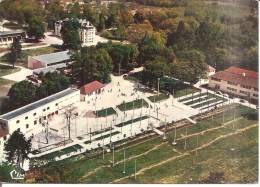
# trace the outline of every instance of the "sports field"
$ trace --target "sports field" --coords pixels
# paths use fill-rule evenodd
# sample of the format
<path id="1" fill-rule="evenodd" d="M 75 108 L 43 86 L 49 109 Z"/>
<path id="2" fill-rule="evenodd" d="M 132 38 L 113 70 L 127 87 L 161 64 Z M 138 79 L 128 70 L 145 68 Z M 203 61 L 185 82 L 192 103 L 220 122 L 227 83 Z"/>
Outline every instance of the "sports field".
<path id="1" fill-rule="evenodd" d="M 201 120 L 197 124 L 177 129 L 176 134 L 176 145 L 171 144 L 174 140 L 175 134 L 174 130 L 168 131 L 166 140 L 162 139 L 162 136 L 156 136 L 150 133 L 136 138 L 127 140 L 127 142 L 121 142 L 115 145 L 115 155 L 114 153 L 115 167 L 112 163 L 113 157 L 112 151 L 105 154 L 105 160 L 102 159 L 102 150 L 95 150 L 91 153 L 87 153 L 57 162 L 52 163 L 35 170 L 35 172 L 27 173 L 27 182 L 70 183 L 201 183 L 209 177 L 210 172 L 215 173 L 217 172 L 222 173 L 222 178 L 215 180 L 219 183 L 256 183 L 258 179 L 258 126 L 257 111 L 244 106 L 229 107 L 225 111 Z M 124 169 L 124 150 L 125 152 L 125 173 L 123 173 Z M 135 177 L 135 160 L 136 162 L 136 180 Z"/>

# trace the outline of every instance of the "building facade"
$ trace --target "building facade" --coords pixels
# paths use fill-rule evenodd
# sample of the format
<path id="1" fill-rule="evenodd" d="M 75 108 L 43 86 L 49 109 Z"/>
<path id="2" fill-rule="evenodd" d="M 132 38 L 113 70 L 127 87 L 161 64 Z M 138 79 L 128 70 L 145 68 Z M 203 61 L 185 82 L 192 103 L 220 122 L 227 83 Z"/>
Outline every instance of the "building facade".
<path id="1" fill-rule="evenodd" d="M 67 51 L 63 51 L 54 53 L 47 54 L 36 56 L 29 56 L 28 59 L 28 68 L 31 69 L 36 69 L 49 67 L 54 66 L 52 67 L 59 65 L 67 65 L 71 63 L 71 59 L 70 58 L 71 56 L 68 50 Z"/>
<path id="2" fill-rule="evenodd" d="M 231 67 L 224 71 L 220 71 L 210 76 L 209 83 L 209 87 L 214 89 L 217 90 L 215 91 L 220 90 L 229 94 L 233 96 L 245 99 L 249 99 L 253 101 L 258 101 L 258 72 L 251 71 L 234 67 Z"/>
<path id="3" fill-rule="evenodd" d="M 78 31 L 80 39 L 81 40 L 83 45 L 85 44 L 89 44 L 94 43 L 95 37 L 95 28 L 90 22 L 85 20 L 86 19 L 78 19 L 80 26 Z M 61 20 L 56 22 L 55 25 L 55 29 L 54 31 L 55 35 L 61 37 L 61 29 L 64 22 L 68 21 L 68 19 L 64 19 L 66 20 Z"/>
<path id="4" fill-rule="evenodd" d="M 5 114 L 0 116 L 0 164 L 4 157 L 3 152 L 4 144 L 12 133 L 17 130 L 18 130 L 24 134 L 31 135 L 29 132 L 37 128 L 41 129 L 47 121 L 55 115 L 59 114 L 63 108 L 71 104 L 76 103 L 80 101 L 80 91 L 77 89 L 69 88 L 67 89 L 40 100 Z"/>
<path id="5" fill-rule="evenodd" d="M 102 88 L 106 86 L 105 85 L 97 81 L 94 81 L 90 83 L 83 86 L 79 88 L 80 92 L 80 100 L 83 101 L 88 101 L 95 98 L 96 96 L 97 95 L 101 93 L 102 92 Z"/>
<path id="6" fill-rule="evenodd" d="M 5 45 L 13 43 L 14 39 L 14 38 L 25 39 L 26 37 L 26 35 L 24 31 L 5 31 L 3 27 L 3 23 L 1 22 L 0 22 L 0 45 Z"/>

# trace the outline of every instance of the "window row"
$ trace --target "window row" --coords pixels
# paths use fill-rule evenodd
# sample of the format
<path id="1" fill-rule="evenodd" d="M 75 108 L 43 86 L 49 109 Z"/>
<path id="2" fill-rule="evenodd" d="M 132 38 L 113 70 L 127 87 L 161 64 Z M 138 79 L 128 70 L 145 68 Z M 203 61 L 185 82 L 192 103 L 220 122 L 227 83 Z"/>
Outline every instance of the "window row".
<path id="1" fill-rule="evenodd" d="M 227 89 L 235 92 L 238 90 L 230 87 L 227 87 Z"/>
<path id="2" fill-rule="evenodd" d="M 16 122 L 17 124 L 20 123 L 20 120 L 17 120 Z M 36 116 L 37 113 L 35 113 L 37 112 L 33 113 L 33 116 Z M 25 119 L 26 121 L 28 118 L 28 116 L 26 116 Z M 43 109 L 43 113 L 44 111 L 45 113 L 46 109 Z M 58 103 L 56 103 L 55 106 L 58 106 Z M 51 108 L 49 107 L 47 107 L 47 109 L 48 110 Z"/>
<path id="3" fill-rule="evenodd" d="M 221 79 L 216 79 L 218 78 L 211 77 L 212 80 L 216 81 L 221 82 Z"/>

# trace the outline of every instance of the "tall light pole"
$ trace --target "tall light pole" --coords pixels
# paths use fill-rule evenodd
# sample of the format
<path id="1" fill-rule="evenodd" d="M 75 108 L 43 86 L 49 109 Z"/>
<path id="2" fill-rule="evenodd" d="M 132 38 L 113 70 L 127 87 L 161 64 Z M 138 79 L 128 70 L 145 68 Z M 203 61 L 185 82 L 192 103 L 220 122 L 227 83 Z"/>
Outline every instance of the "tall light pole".
<path id="1" fill-rule="evenodd" d="M 110 149 L 111 147 L 111 139 L 112 135 L 111 137 L 112 131 L 112 122 L 111 120 L 110 131 Z"/>
<path id="2" fill-rule="evenodd" d="M 196 149 L 196 153 L 197 155 L 198 143 L 198 135 L 200 134 L 197 134 L 197 140 Z"/>
<path id="3" fill-rule="evenodd" d="M 175 127 L 175 131 L 174 138 L 174 142 L 171 144 L 175 145 L 177 144 L 176 141 L 176 124 Z"/>
<path id="4" fill-rule="evenodd" d="M 123 173 L 125 173 L 125 147 L 124 150 L 124 168 Z"/>
<path id="5" fill-rule="evenodd" d="M 163 139 L 166 139 L 166 116 L 165 118 L 165 123 L 164 134 Z"/>
<path id="6" fill-rule="evenodd" d="M 135 174 L 134 175 L 136 180 L 136 157 L 135 159 Z"/>
<path id="7" fill-rule="evenodd" d="M 187 131 L 187 127 L 186 129 L 185 142 L 184 149 L 186 149 L 186 143 Z"/>
<path id="8" fill-rule="evenodd" d="M 104 159 L 104 136 L 103 138 L 103 161 Z"/>
<path id="9" fill-rule="evenodd" d="M 113 167 L 115 163 L 114 162 L 114 145 L 113 148 Z"/>

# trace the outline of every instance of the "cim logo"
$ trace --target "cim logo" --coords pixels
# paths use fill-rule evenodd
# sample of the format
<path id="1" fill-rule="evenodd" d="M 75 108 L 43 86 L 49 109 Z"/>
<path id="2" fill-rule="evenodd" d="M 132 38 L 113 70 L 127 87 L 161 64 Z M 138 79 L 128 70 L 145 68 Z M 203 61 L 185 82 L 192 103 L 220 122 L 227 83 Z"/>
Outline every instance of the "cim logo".
<path id="1" fill-rule="evenodd" d="M 15 170 L 11 171 L 10 174 L 12 179 L 16 179 L 20 180 L 25 178 L 25 175 L 20 173 L 21 172 L 18 172 Z"/>

